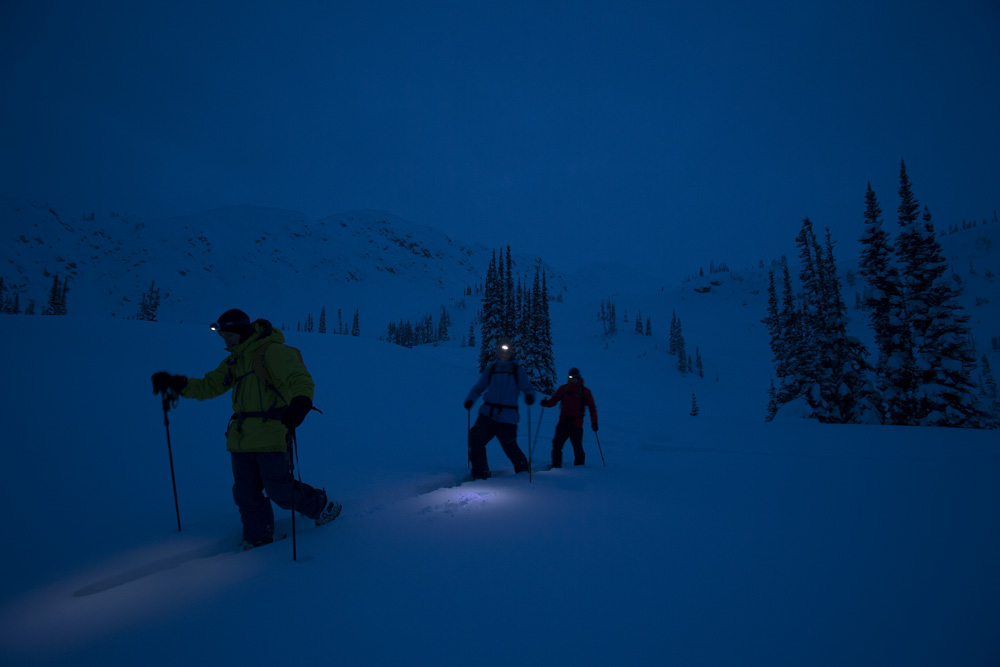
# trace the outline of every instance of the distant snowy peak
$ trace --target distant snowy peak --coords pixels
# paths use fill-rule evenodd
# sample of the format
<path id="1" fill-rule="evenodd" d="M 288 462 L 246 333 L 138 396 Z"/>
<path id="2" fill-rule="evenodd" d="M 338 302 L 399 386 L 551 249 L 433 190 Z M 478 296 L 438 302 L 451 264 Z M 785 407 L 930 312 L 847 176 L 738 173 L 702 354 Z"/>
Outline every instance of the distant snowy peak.
<path id="1" fill-rule="evenodd" d="M 69 280 L 71 312 L 132 317 L 145 290 L 155 281 L 162 299 L 161 314 L 172 319 L 199 306 L 239 296 L 271 306 L 294 309 L 317 293 L 340 292 L 356 287 L 401 295 L 428 294 L 428 303 L 415 303 L 414 307 L 426 308 L 441 303 L 441 293 L 456 297 L 484 280 L 492 249 L 466 245 L 431 227 L 411 223 L 381 211 L 358 210 L 310 220 L 300 212 L 252 206 L 231 206 L 193 215 L 155 220 L 139 219 L 126 213 L 65 215 L 33 201 L 1 199 L 0 216 L 4 221 L 0 247 L 7 261 L 0 270 L 6 290 L 20 294 L 22 307 L 31 300 L 44 307 L 54 274 Z M 519 274 L 529 275 L 538 260 L 516 256 Z"/>

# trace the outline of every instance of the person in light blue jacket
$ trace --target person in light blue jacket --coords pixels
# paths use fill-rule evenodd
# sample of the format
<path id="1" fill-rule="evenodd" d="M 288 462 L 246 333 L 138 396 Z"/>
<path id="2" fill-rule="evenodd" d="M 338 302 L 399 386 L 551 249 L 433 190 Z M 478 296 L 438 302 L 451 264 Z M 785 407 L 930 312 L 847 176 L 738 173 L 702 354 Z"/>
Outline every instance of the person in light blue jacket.
<path id="1" fill-rule="evenodd" d="M 513 360 L 515 350 L 509 340 L 503 339 L 499 342 L 496 354 L 497 359 L 485 369 L 465 399 L 464 408 L 469 411 L 482 394 L 483 402 L 479 409 L 477 420 L 468 432 L 468 447 L 473 479 L 487 479 L 491 476 L 486 453 L 486 444 L 496 436 L 504 452 L 514 465 L 515 473 L 529 471 L 528 459 L 517 444 L 517 425 L 519 420 L 518 403 L 519 393 L 523 392 L 525 403 L 530 406 L 535 400 L 535 393 L 524 367 Z"/>

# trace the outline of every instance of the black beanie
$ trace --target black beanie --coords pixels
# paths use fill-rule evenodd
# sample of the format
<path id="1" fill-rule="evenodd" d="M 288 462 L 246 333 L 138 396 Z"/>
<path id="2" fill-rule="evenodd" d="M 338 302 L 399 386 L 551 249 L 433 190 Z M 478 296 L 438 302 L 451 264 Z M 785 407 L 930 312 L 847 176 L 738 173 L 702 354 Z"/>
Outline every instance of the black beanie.
<path id="1" fill-rule="evenodd" d="M 582 376 L 578 368 L 574 367 L 573 367 L 569 369 L 569 374 L 568 372 L 569 377 L 578 377 Z"/>
<path id="2" fill-rule="evenodd" d="M 226 311 L 217 319 L 218 331 L 236 333 L 240 334 L 241 342 L 254 332 L 249 316 L 244 311 L 237 309 L 231 309 Z"/>

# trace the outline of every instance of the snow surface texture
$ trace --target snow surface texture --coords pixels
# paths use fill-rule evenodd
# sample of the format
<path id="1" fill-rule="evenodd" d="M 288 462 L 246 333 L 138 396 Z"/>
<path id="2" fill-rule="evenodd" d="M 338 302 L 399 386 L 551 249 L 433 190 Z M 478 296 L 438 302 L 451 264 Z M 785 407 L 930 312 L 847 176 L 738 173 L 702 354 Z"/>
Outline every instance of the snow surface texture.
<path id="1" fill-rule="evenodd" d="M 580 367 L 598 403 L 605 468 L 592 432 L 584 432 L 588 466 L 515 476 L 495 440 L 487 447 L 494 479 L 467 483 L 464 396 L 476 378 L 476 351 L 451 343 L 408 350 L 365 337 L 288 333 L 317 380 L 316 406 L 298 433 L 302 479 L 327 489 L 345 505 L 342 516 L 324 528 L 298 521 L 298 562 L 291 561 L 291 540 L 248 552 L 237 551 L 240 532 L 223 432 L 229 413 L 228 396 L 203 403 L 184 399 L 169 418 L 183 532 L 177 534 L 161 402 L 150 393 L 149 374 L 160 369 L 197 376 L 215 367 L 225 353 L 205 324 L 166 324 L 72 315 L 61 317 L 2 316 L 0 330 L 5 356 L 0 403 L 6 406 L 7 464 L 0 495 L 7 513 L 0 588 L 0 665 L 338 664 L 343 665 L 1000 665 L 1000 453 L 996 431 L 823 425 L 794 418 L 763 423 L 769 365 L 761 278 L 754 290 L 730 280 L 702 295 L 692 289 L 615 298 L 619 308 L 651 315 L 656 337 L 634 336 L 628 326 L 611 342 L 598 336 L 599 291 L 552 304 L 557 368 Z M 679 375 L 665 350 L 670 311 L 678 309 L 690 351 L 698 344 L 706 361 L 706 378 Z M 547 463 L 555 411 L 522 407 L 521 447 L 541 428 L 534 451 L 536 469 Z M 979 311 L 975 325 L 996 332 L 997 322 Z M 279 532 L 291 529 L 289 513 L 276 510 Z M 688 416 L 694 391 L 701 415 Z"/>

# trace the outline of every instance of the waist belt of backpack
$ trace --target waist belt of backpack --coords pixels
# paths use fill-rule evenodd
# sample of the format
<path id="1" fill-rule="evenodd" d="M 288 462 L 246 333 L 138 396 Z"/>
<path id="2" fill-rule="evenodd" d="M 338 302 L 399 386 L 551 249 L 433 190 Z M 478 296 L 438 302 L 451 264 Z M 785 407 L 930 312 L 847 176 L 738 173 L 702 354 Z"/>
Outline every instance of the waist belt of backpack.
<path id="1" fill-rule="evenodd" d="M 492 418 L 495 411 L 505 409 L 512 409 L 516 411 L 518 410 L 518 405 L 512 405 L 514 406 L 508 405 L 500 404 L 484 401 L 484 404 L 491 408 L 490 414 Z"/>
<path id="2" fill-rule="evenodd" d="M 242 431 L 243 421 L 247 418 L 260 418 L 265 422 L 271 419 L 281 419 L 287 407 L 286 405 L 279 408 L 274 408 L 264 411 L 235 412 L 230 419 L 230 425 L 235 421 L 237 426 L 237 431 Z"/>

